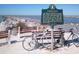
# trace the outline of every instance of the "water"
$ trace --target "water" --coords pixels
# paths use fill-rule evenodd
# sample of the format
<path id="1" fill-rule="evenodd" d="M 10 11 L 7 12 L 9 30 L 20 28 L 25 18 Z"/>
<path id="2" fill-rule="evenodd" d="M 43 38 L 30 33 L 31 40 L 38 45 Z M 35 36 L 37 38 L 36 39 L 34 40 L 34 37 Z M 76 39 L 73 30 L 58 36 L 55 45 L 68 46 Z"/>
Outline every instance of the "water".
<path id="1" fill-rule="evenodd" d="M 24 15 L 20 15 L 15 17 L 19 17 L 28 18 L 34 19 L 40 21 L 41 21 L 41 16 L 39 15 L 26 15 L 28 16 Z M 64 18 L 64 23 L 79 23 L 79 19 L 77 18 Z M 0 22 L 1 22 L 3 18 L 2 17 L 1 15 L 0 17 Z M 12 16 L 14 16 L 13 14 Z"/>
<path id="2" fill-rule="evenodd" d="M 79 23 L 79 18 L 64 18 L 64 23 Z"/>

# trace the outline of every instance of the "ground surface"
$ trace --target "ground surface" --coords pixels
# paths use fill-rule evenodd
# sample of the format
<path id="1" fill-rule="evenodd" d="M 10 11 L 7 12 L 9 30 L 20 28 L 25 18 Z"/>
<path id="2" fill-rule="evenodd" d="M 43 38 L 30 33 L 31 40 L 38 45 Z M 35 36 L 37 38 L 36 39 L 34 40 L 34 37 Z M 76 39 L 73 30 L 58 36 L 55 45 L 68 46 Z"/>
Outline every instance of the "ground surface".
<path id="1" fill-rule="evenodd" d="M 56 49 L 52 51 L 49 50 L 44 48 L 42 49 L 36 49 L 32 51 L 28 51 L 24 50 L 22 46 L 22 42 L 16 42 L 18 43 L 14 43 L 10 45 L 5 45 L 0 47 L 0 54 L 41 54 L 39 53 L 45 54 L 43 53 L 49 54 L 53 53 L 54 55 L 54 53 L 59 54 L 63 54 L 61 53 L 68 54 L 66 53 L 70 54 L 75 53 L 79 53 L 79 48 L 78 48 L 73 45 L 68 48 L 69 47 L 63 47 Z"/>

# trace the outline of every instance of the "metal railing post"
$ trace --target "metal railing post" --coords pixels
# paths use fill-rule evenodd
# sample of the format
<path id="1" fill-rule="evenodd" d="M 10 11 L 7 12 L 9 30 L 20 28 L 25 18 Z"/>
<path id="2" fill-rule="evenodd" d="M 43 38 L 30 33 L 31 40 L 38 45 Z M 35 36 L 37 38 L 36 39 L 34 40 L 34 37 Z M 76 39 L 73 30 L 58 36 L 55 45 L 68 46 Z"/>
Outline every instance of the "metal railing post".
<path id="1" fill-rule="evenodd" d="M 7 40 L 8 44 L 11 44 L 10 40 L 11 36 L 11 33 L 10 35 L 11 31 L 9 29 L 8 32 L 8 39 Z"/>
<path id="2" fill-rule="evenodd" d="M 20 41 L 20 27 L 18 27 L 18 41 Z"/>

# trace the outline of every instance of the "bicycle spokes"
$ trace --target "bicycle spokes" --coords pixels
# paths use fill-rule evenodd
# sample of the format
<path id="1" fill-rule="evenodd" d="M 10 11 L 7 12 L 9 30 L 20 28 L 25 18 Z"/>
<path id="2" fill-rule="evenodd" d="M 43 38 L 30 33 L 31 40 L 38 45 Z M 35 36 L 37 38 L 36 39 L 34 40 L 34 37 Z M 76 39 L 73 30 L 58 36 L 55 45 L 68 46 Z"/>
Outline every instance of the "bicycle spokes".
<path id="1" fill-rule="evenodd" d="M 29 39 L 25 39 L 22 43 L 23 48 L 28 51 L 30 51 L 34 49 L 35 49 L 36 42 L 34 41 L 36 40 L 32 40 L 31 38 Z"/>
<path id="2" fill-rule="evenodd" d="M 75 34 L 72 38 L 73 40 L 73 44 L 77 47 L 79 47 L 79 37 L 76 35 Z"/>

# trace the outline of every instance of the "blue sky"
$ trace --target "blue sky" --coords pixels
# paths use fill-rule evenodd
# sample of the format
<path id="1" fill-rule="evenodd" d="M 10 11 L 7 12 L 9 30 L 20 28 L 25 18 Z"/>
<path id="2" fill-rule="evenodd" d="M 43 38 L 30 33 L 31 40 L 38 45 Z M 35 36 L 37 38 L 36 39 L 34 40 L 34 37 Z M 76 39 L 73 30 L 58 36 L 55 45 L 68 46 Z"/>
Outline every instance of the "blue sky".
<path id="1" fill-rule="evenodd" d="M 44 8 L 48 8 L 49 4 L 0 4 L 0 15 L 41 15 L 41 9 Z M 79 15 L 79 4 L 56 4 L 56 7 L 59 9 L 63 9 L 64 15 Z"/>

